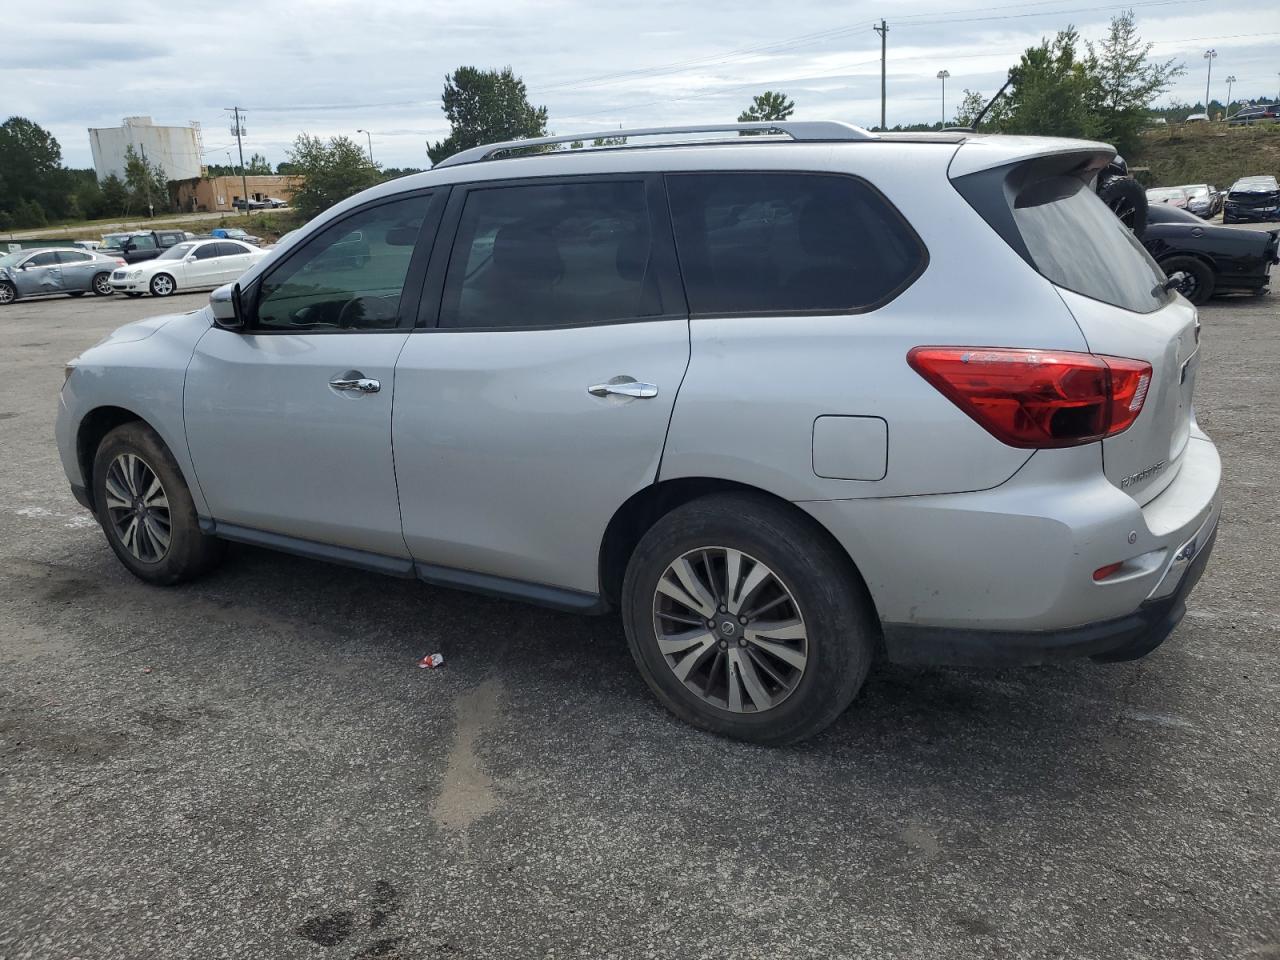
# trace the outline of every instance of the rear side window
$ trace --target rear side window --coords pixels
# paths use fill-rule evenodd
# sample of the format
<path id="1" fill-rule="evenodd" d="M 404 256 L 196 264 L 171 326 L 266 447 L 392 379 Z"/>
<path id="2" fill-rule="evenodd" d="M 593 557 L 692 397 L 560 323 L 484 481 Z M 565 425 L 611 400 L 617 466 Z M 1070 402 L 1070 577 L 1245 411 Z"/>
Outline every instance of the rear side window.
<path id="1" fill-rule="evenodd" d="M 1062 175 L 1037 180 L 1019 192 L 1013 204 L 1013 220 L 1036 269 L 1051 282 L 1072 291 L 1134 312 L 1149 313 L 1168 303 L 1171 295 L 1162 288 L 1166 276 L 1132 233 L 1079 177 Z"/>
<path id="2" fill-rule="evenodd" d="M 439 322 L 440 327 L 473 328 L 550 327 L 600 323 L 662 315 L 663 305 L 658 284 L 645 183 L 638 180 L 540 184 L 472 189 L 466 197 L 448 267 Z"/>
<path id="3" fill-rule="evenodd" d="M 892 299 L 922 271 L 927 261 L 923 246 L 909 226 L 878 192 L 862 181 L 841 175 L 746 173 L 674 174 L 666 177 L 680 262 L 692 315 L 855 312 L 872 309 Z"/>

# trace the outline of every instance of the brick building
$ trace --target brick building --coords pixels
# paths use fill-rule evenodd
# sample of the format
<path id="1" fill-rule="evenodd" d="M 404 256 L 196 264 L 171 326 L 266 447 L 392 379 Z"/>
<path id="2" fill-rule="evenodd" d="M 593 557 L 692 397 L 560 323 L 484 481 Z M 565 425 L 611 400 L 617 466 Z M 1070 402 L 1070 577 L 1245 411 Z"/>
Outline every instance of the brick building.
<path id="1" fill-rule="evenodd" d="M 197 212 L 234 211 L 233 202 L 241 197 L 245 188 L 240 176 L 215 176 L 173 181 L 170 186 L 177 208 L 184 212 Z M 250 175 L 245 178 L 249 197 L 256 200 L 262 200 L 268 197 L 290 201 L 302 178 L 286 175 Z"/>

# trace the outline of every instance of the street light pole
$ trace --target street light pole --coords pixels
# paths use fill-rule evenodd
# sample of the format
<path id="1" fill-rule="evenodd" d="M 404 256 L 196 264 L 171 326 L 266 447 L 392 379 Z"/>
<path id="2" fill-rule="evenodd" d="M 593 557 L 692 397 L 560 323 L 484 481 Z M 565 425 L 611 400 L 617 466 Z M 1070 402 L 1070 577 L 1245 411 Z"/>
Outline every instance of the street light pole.
<path id="1" fill-rule="evenodd" d="M 1208 69 L 1206 82 L 1205 111 L 1206 116 L 1209 116 L 1210 88 L 1212 68 L 1212 62 L 1218 55 L 1215 49 L 1212 48 L 1205 51 L 1203 57 L 1208 61 Z"/>
<path id="2" fill-rule="evenodd" d="M 949 71 L 945 69 L 941 69 L 936 76 L 941 82 L 942 123 L 945 128 L 947 122 L 945 104 L 945 80 L 950 77 Z"/>
<path id="3" fill-rule="evenodd" d="M 356 133 L 365 133 L 367 138 L 369 159 L 372 166 L 374 162 L 372 152 L 371 135 L 369 131 L 362 129 L 358 129 Z"/>
<path id="4" fill-rule="evenodd" d="M 1231 93 L 1233 84 L 1236 82 L 1237 78 L 1233 75 L 1229 75 L 1226 78 L 1226 82 L 1228 86 L 1228 98 L 1226 103 L 1225 118 L 1229 120 L 1230 114 L 1230 108 L 1233 103 Z"/>

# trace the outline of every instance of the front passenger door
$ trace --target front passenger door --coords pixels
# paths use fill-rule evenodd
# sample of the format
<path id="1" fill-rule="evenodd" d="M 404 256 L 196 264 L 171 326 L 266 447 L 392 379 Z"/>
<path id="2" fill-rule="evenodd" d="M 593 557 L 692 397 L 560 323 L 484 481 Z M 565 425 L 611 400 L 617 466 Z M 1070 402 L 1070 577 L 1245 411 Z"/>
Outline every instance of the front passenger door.
<path id="1" fill-rule="evenodd" d="M 402 535 L 391 446 L 391 417 L 395 362 L 413 325 L 442 196 L 420 191 L 372 203 L 337 220 L 293 248 L 242 293 L 247 325 L 242 332 L 212 327 L 198 343 L 187 374 L 184 404 L 188 441 L 198 480 L 217 526 L 229 536 L 238 528 L 290 538 L 360 551 L 371 564 L 409 557 Z M 370 261 L 361 269 L 331 265 L 330 248 L 357 227 L 370 239 Z"/>
<path id="2" fill-rule="evenodd" d="M 54 251 L 47 251 L 33 255 L 27 259 L 17 273 L 16 284 L 20 295 L 36 295 L 60 292 L 64 289 L 61 266 L 58 261 L 58 253 Z"/>

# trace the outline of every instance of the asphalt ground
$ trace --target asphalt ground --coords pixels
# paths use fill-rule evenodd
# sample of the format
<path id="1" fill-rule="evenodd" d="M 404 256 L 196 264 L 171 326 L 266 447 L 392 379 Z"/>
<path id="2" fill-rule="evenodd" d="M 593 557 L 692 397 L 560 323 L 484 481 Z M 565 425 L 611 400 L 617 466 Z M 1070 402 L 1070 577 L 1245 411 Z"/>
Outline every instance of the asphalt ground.
<path id="1" fill-rule="evenodd" d="M 795 749 L 769 750 L 721 740 L 686 727 L 659 708 L 634 671 L 618 620 L 579 618 L 236 546 L 219 572 L 194 585 L 160 590 L 136 581 L 116 562 L 91 518 L 71 499 L 51 437 L 63 362 L 126 320 L 204 302 L 192 294 L 168 302 L 61 298 L 0 307 L 0 958 L 741 957 L 1280 958 L 1280 673 L 1276 649 L 1280 610 L 1277 517 L 1280 481 L 1280 298 L 1233 298 L 1205 307 L 1198 413 L 1225 460 L 1225 506 L 1215 554 L 1180 629 L 1143 661 L 987 672 L 877 666 L 858 701 L 828 733 Z M 444 669 L 419 670 L 418 658 L 439 650 Z"/>

